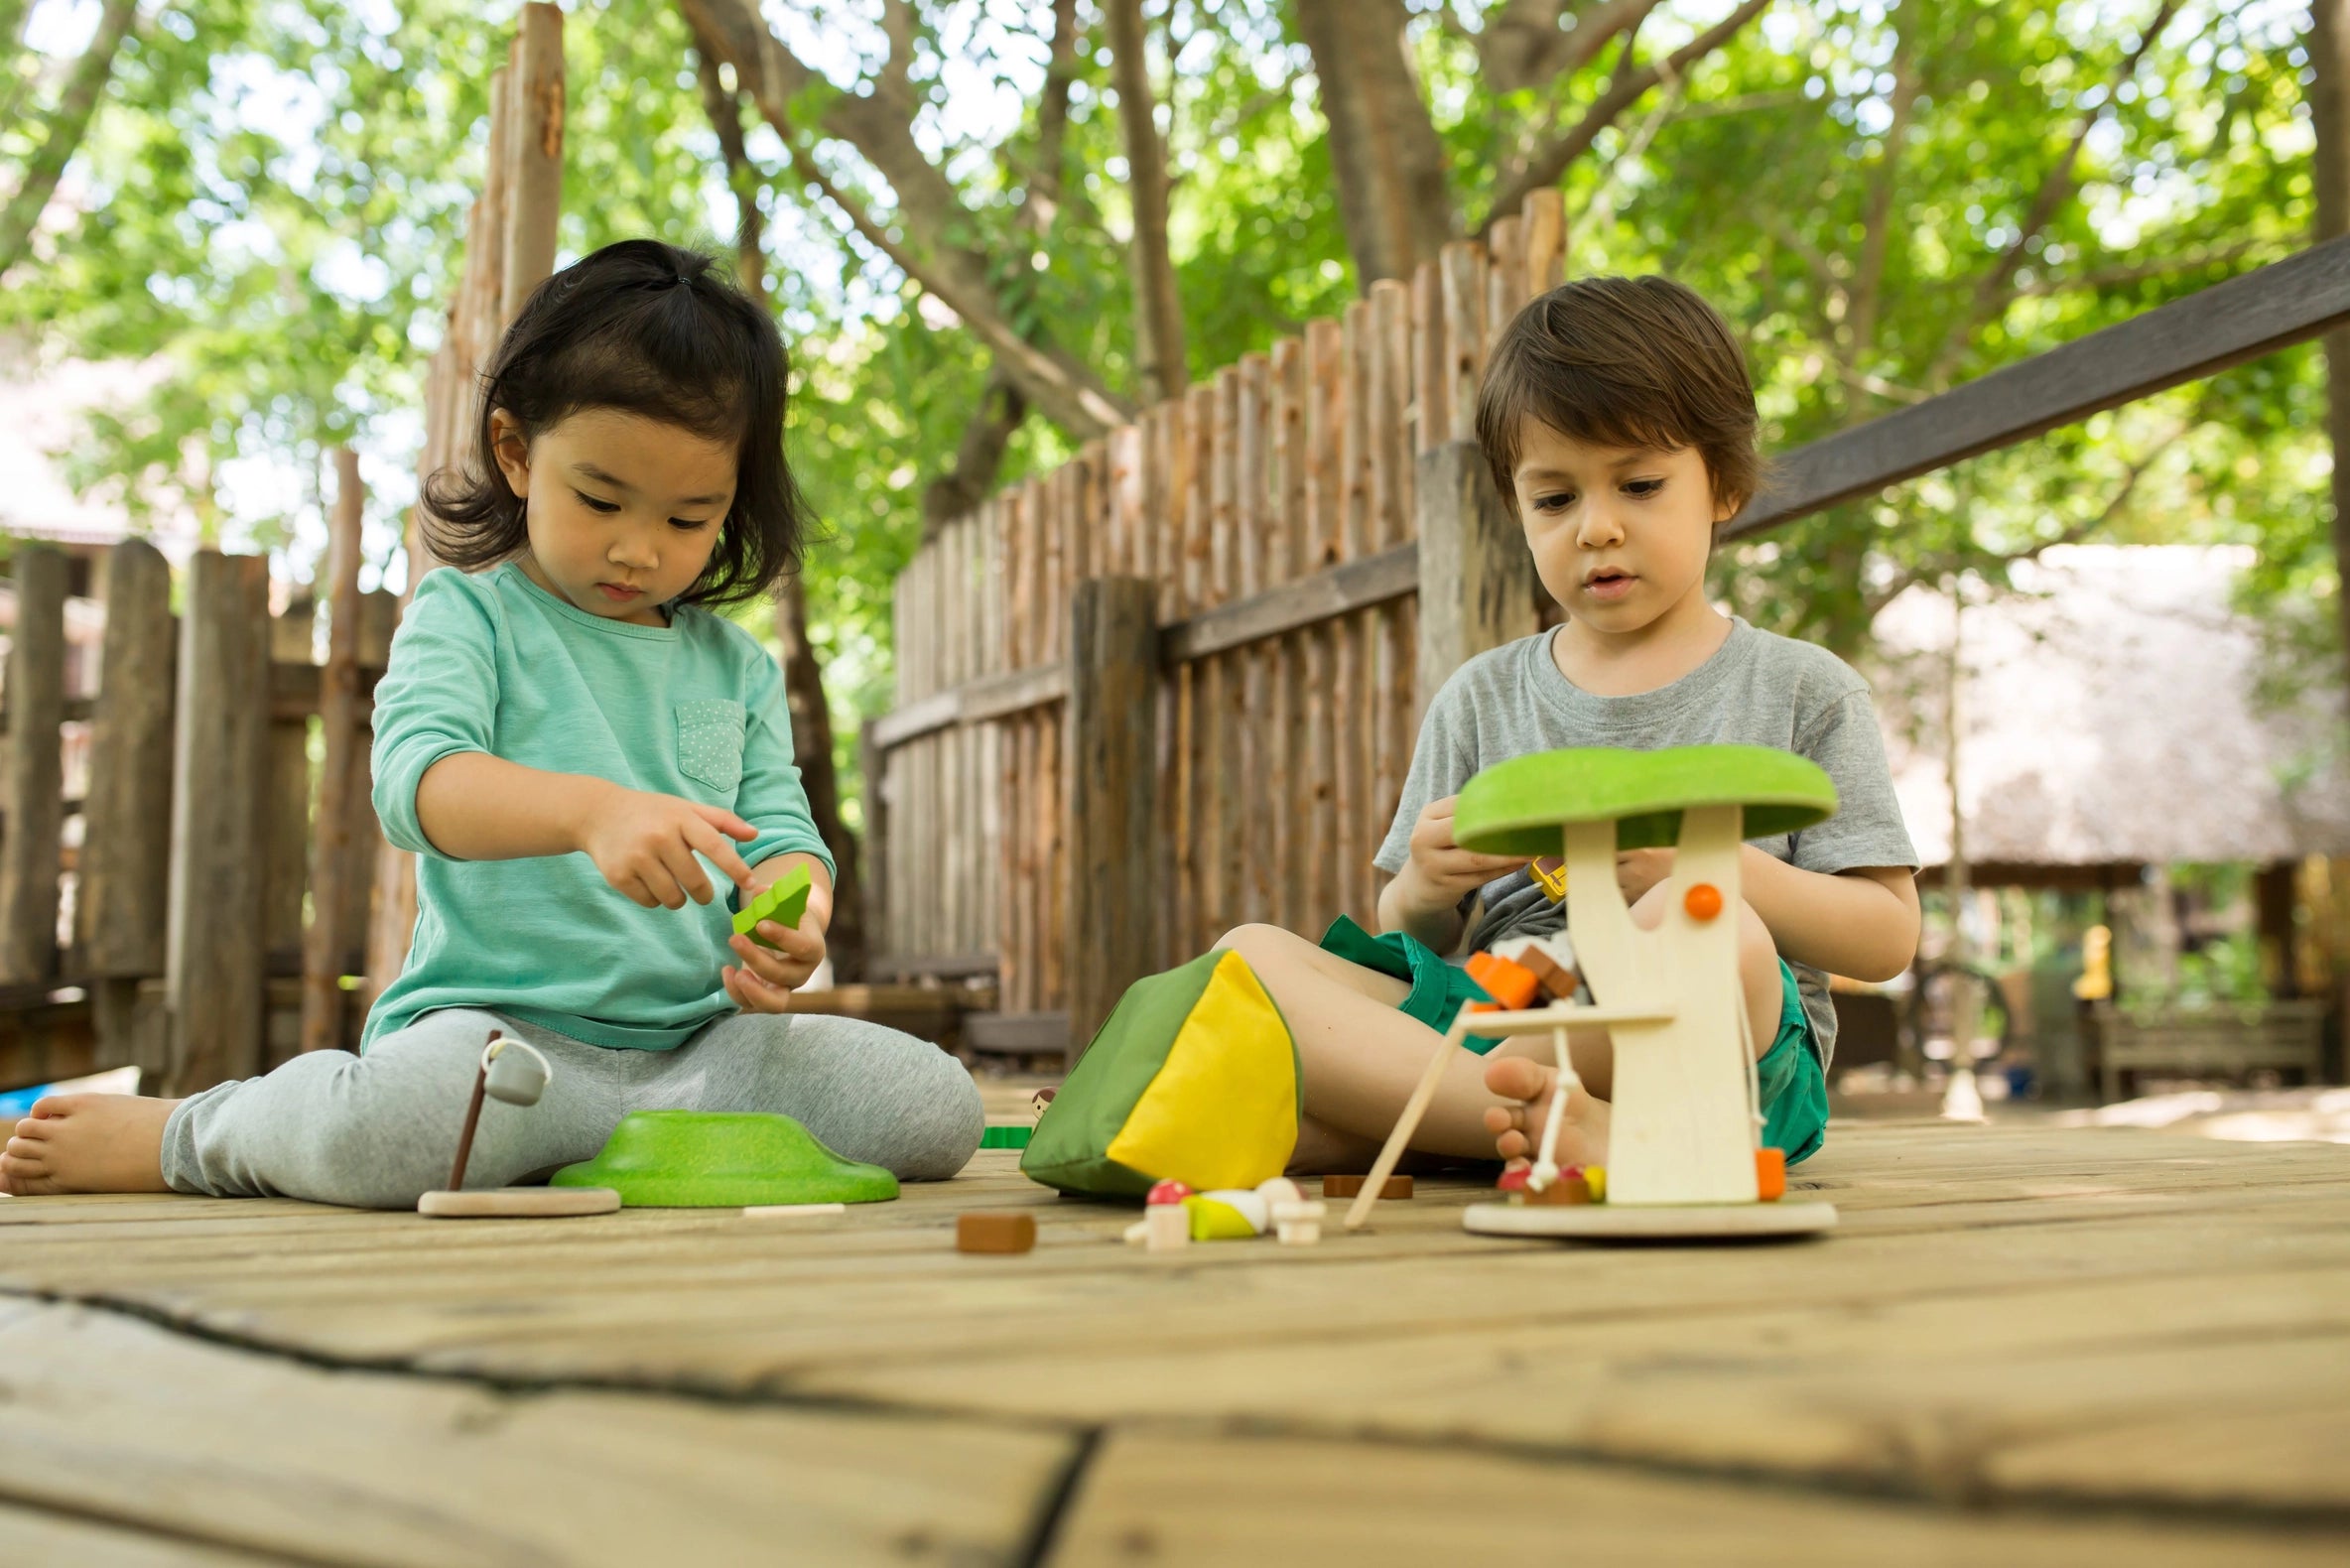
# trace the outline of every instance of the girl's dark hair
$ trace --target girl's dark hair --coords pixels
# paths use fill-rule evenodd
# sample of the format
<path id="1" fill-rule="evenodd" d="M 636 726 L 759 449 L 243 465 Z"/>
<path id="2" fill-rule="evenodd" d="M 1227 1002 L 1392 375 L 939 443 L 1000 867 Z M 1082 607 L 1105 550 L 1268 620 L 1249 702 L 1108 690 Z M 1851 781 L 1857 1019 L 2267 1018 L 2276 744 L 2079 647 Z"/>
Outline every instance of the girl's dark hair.
<path id="1" fill-rule="evenodd" d="M 1742 349 L 1726 321 L 1694 291 L 1661 276 L 1588 278 L 1557 287 L 1528 304 L 1502 331 L 1484 374 L 1476 416 L 1477 438 L 1501 494 L 1516 509 L 1513 475 L 1520 455 L 1522 424 L 1528 417 L 1574 439 L 1599 445 L 1672 451 L 1694 446 L 1706 464 L 1715 498 L 1736 508 L 1752 499 L 1763 475 L 1757 448 L 1758 411 Z"/>
<path id="2" fill-rule="evenodd" d="M 534 290 L 504 336 L 484 378 L 470 469 L 442 468 L 423 486 L 422 531 L 436 558 L 464 570 L 503 560 L 527 543 L 526 504 L 509 486 L 493 453 L 491 416 L 502 409 L 520 424 L 527 440 L 584 409 L 611 409 L 682 427 L 707 439 L 737 443 L 738 464 L 734 498 L 708 566 L 680 601 L 717 607 L 757 597 L 799 563 L 807 526 L 804 505 L 785 463 L 783 437 L 787 367 L 784 347 L 771 318 L 718 274 L 708 256 L 645 238 L 610 244 L 556 273 Z"/>

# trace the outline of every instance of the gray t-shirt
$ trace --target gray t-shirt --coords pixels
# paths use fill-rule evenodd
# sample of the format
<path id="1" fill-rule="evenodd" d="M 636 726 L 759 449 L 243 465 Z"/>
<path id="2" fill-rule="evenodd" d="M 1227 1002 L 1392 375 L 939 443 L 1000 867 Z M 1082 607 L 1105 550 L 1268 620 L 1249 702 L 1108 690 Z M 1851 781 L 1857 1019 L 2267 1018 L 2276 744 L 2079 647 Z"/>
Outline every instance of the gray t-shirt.
<path id="1" fill-rule="evenodd" d="M 1866 681 L 1832 652 L 1734 620 L 1729 638 L 1703 665 L 1675 682 L 1650 692 L 1619 697 L 1595 696 L 1568 682 L 1552 661 L 1549 631 L 1512 642 L 1469 660 L 1438 691 L 1424 718 L 1396 817 L 1373 862 L 1391 875 L 1404 868 L 1413 826 L 1428 803 L 1456 794 L 1473 775 L 1491 765 L 1527 753 L 1564 747 L 1615 746 L 1645 750 L 1708 743 L 1761 744 L 1806 756 L 1830 775 L 1841 802 L 1834 818 L 1801 832 L 1752 841 L 1768 853 L 1804 869 L 1831 874 L 1856 867 L 1917 866 L 1917 857 L 1901 819 Z M 1482 896 L 1484 909 L 1469 935 L 1469 948 L 1482 951 L 1513 936 L 1554 934 L 1564 926 L 1564 914 L 1520 868 L 1462 900 L 1463 914 Z M 1832 1055 L 1836 1024 L 1822 971 L 1791 965 L 1824 1067 Z"/>

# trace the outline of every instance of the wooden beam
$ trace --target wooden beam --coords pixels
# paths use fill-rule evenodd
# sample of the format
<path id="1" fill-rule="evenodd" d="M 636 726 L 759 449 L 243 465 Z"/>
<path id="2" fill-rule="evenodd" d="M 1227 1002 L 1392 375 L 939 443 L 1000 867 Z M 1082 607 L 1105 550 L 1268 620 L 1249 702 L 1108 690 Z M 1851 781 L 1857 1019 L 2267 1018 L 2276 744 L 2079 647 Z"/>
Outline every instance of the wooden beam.
<path id="1" fill-rule="evenodd" d="M 267 707 L 256 699 L 268 669 L 267 559 L 198 551 L 190 561 L 179 662 L 166 968 L 172 1042 L 165 1094 L 185 1095 L 258 1070 L 263 1046 L 262 786 L 266 771 Z"/>
<path id="2" fill-rule="evenodd" d="M 1919 404 L 1805 446 L 1775 460 L 1776 482 L 1722 529 L 1722 540 L 1752 534 L 2068 424 L 2306 339 L 2350 321 L 2350 236 L 2311 248 L 2010 366 Z"/>
<path id="3" fill-rule="evenodd" d="M 64 621 L 69 563 L 65 553 L 46 545 L 25 545 L 17 551 L 14 563 L 15 617 L 7 663 L 6 687 L 16 720 L 0 771 L 0 812 L 5 814 L 6 834 L 0 841 L 0 983 L 39 984 L 57 973 L 63 810 L 62 723 L 66 641 Z"/>
<path id="4" fill-rule="evenodd" d="M 967 1050 L 982 1055 L 1025 1055 L 1066 1054 L 1071 1051 L 1072 1037 L 1068 1013 L 1060 1011 L 1020 1012 L 969 1012 L 962 1021 L 963 1044 Z"/>
<path id="5" fill-rule="evenodd" d="M 1155 812 L 1158 676 L 1155 617 L 1157 586 L 1142 578 L 1096 578 L 1077 584 L 1070 612 L 1069 788 L 1067 810 L 1071 887 L 1068 928 L 1068 990 L 1073 1037 L 1090 1037 L 1128 985 L 1154 968 L 1156 885 L 1149 873 L 1159 825 Z"/>
<path id="6" fill-rule="evenodd" d="M 1378 553 L 1353 560 L 1239 601 L 1173 623 L 1162 629 L 1161 656 L 1168 665 L 1207 657 L 1412 594 L 1418 587 L 1419 547 L 1414 541 Z"/>

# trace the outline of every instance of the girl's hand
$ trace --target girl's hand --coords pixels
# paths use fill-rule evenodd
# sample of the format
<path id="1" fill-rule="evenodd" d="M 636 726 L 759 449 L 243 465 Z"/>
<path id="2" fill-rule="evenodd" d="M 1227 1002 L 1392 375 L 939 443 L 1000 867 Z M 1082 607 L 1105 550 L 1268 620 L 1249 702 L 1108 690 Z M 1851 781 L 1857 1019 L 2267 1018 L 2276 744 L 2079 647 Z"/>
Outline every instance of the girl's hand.
<path id="1" fill-rule="evenodd" d="M 739 967 L 722 967 L 720 980 L 729 996 L 746 1012 L 782 1012 L 790 1009 L 790 993 L 809 979 L 827 956 L 824 934 L 813 899 L 798 928 L 786 928 L 772 920 L 760 922 L 754 931 L 782 950 L 765 948 L 746 934 L 733 934 L 727 944 L 739 959 Z"/>
<path id="2" fill-rule="evenodd" d="M 1667 849 L 1644 849 L 1618 852 L 1616 857 L 1617 877 L 1623 896 L 1628 904 L 1635 903 L 1653 887 L 1671 875 L 1674 861 L 1674 850 Z"/>
<path id="3" fill-rule="evenodd" d="M 751 827 L 729 811 L 668 795 L 614 786 L 609 794 L 599 793 L 579 834 L 579 844 L 610 885 L 642 907 L 682 908 L 688 900 L 708 905 L 717 891 L 695 854 L 706 856 L 739 886 L 749 883 L 751 872 L 730 840 L 749 841 L 757 836 Z"/>
<path id="4" fill-rule="evenodd" d="M 1412 875 L 1422 895 L 1412 901 L 1430 908 L 1452 908 L 1465 896 L 1489 882 L 1520 868 L 1525 863 L 1522 856 L 1501 856 L 1471 852 L 1459 847 L 1454 835 L 1456 796 L 1430 802 L 1421 812 L 1411 834 L 1406 873 Z"/>

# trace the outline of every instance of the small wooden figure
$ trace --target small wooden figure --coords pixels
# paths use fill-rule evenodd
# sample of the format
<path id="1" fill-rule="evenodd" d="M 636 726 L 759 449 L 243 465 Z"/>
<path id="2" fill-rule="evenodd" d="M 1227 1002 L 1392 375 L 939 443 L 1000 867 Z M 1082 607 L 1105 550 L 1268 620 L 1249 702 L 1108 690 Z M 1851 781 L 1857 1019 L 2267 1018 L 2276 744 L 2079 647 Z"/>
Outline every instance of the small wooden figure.
<path id="1" fill-rule="evenodd" d="M 1537 1009 L 1461 1014 L 1438 1046 L 1345 1222 L 1351 1230 L 1369 1221 L 1377 1184 L 1393 1170 L 1465 1035 L 1551 1034 L 1558 1077 L 1540 1148 L 1524 1182 L 1526 1202 L 1476 1204 L 1463 1215 L 1465 1228 L 1479 1233 L 1569 1237 L 1693 1238 L 1811 1234 L 1835 1225 L 1833 1205 L 1764 1202 L 1768 1171 L 1757 1160 L 1762 1116 L 1739 966 L 1740 849 L 1745 840 L 1801 830 L 1834 814 L 1835 788 L 1818 765 L 1791 753 L 1754 746 L 1695 746 L 1643 752 L 1612 748 L 1567 749 L 1518 757 L 1479 773 L 1459 794 L 1455 838 L 1465 849 L 1496 855 L 1560 856 L 1574 955 L 1597 999 L 1590 1005 L 1556 999 Z M 1569 1027 L 1606 1026 L 1615 1047 L 1609 1170 L 1584 1173 L 1592 1203 L 1534 1202 L 1563 1176 L 1554 1155 L 1576 1075 L 1568 1052 Z M 1620 849 L 1669 847 L 1675 851 L 1662 918 L 1654 929 L 1635 927 L 1614 870 Z"/>
<path id="2" fill-rule="evenodd" d="M 471 1192 L 463 1191 L 463 1181 L 485 1097 L 523 1108 L 538 1104 L 551 1077 L 551 1066 L 536 1048 L 493 1029 L 488 1037 L 465 1113 L 447 1189 L 423 1194 L 416 1205 L 421 1215 L 444 1218 L 552 1218 L 610 1213 L 620 1208 L 619 1193 L 609 1188 L 513 1187 Z"/>

